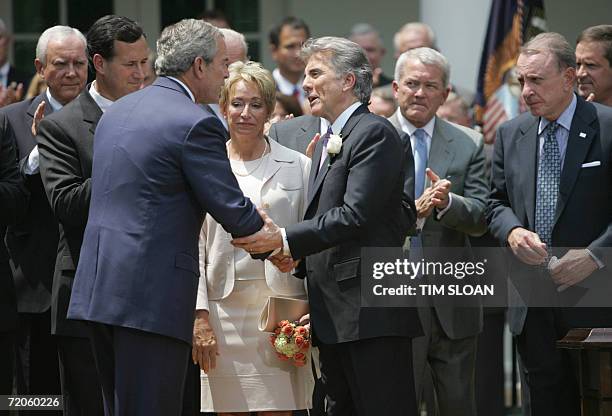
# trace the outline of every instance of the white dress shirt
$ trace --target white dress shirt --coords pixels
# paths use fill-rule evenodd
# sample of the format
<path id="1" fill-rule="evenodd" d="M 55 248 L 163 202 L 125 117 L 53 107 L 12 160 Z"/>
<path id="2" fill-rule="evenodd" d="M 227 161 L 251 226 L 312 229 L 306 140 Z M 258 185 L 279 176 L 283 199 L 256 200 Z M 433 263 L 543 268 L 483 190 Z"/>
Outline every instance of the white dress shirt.
<path id="1" fill-rule="evenodd" d="M 285 95 L 292 96 L 294 95 L 294 91 L 298 90 L 298 95 L 297 97 L 300 104 L 302 106 L 306 98 L 305 97 L 305 93 L 302 87 L 303 79 L 303 75 L 298 82 L 294 84 L 283 76 L 278 68 L 274 69 L 272 74 L 278 88 L 281 93 Z"/>

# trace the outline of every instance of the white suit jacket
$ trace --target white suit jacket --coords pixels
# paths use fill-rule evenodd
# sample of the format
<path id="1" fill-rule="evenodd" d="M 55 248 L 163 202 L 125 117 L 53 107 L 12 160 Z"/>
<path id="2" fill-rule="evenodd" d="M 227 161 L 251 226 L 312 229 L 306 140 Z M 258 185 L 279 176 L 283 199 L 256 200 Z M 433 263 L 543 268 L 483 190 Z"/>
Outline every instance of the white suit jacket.
<path id="1" fill-rule="evenodd" d="M 260 191 L 261 206 L 279 227 L 285 227 L 303 220 L 306 202 L 310 160 L 302 154 L 281 145 L 275 141 L 268 139 L 270 144 L 270 153 Z M 196 309 L 208 309 L 208 300 L 219 300 L 228 296 L 233 290 L 235 278 L 234 248 L 230 243 L 232 237 L 211 216 L 206 215 L 200 235 L 199 247 L 200 253 L 200 276 Z M 265 261 L 265 277 L 268 287 L 277 294 L 283 296 L 305 296 L 304 280 L 296 278 L 290 273 L 281 273 L 270 261 Z"/>

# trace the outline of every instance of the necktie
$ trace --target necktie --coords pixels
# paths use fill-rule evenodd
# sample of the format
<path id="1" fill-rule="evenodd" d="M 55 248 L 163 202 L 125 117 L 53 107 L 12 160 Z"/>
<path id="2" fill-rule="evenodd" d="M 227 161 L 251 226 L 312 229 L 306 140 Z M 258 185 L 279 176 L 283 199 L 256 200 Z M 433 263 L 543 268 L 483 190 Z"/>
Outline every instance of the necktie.
<path id="1" fill-rule="evenodd" d="M 332 131 L 331 124 L 328 128 L 327 132 L 321 137 L 323 145 L 319 167 L 319 172 L 324 162 L 327 158 L 327 145 L 329 138 L 333 133 Z"/>
<path id="2" fill-rule="evenodd" d="M 295 86 L 293 90 L 292 96 L 296 98 L 299 102 L 300 95 L 300 92 L 297 86 Z"/>
<path id="3" fill-rule="evenodd" d="M 542 242 L 546 243 L 549 248 L 552 242 L 551 237 L 554 221 L 558 196 L 561 167 L 561 160 L 559 146 L 556 137 L 556 132 L 559 125 L 555 122 L 551 122 L 547 128 L 538 167 L 536 199 L 535 226 L 535 230 Z"/>
<path id="4" fill-rule="evenodd" d="M 415 163 L 415 198 L 419 198 L 424 192 L 425 179 L 426 173 L 425 175 L 428 159 L 427 149 L 426 134 L 423 129 L 417 129 L 413 134 L 415 141 L 414 161 Z"/>

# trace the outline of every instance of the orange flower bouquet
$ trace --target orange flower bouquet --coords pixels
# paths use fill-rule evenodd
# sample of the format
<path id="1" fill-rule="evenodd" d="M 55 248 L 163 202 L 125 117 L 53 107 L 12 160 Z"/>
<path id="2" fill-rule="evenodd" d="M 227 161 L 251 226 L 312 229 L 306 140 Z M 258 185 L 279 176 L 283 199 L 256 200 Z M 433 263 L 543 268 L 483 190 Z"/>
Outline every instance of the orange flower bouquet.
<path id="1" fill-rule="evenodd" d="M 292 322 L 284 320 L 279 322 L 278 326 L 275 328 L 274 333 L 270 335 L 270 341 L 280 360 L 287 361 L 292 360 L 293 364 L 298 367 L 302 367 L 306 364 L 308 352 L 310 345 L 310 335 L 308 330 L 305 326 L 299 325 L 298 321 Z"/>

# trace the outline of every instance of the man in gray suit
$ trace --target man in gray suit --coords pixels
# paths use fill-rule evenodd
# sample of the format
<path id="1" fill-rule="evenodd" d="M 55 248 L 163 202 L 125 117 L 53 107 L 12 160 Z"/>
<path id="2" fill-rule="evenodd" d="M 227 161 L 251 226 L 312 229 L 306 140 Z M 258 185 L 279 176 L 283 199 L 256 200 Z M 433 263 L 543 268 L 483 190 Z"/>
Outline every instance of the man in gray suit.
<path id="1" fill-rule="evenodd" d="M 445 101 L 450 91 L 449 80 L 449 65 L 445 57 L 431 48 L 416 48 L 403 53 L 396 63 L 393 89 L 399 104 L 397 112 L 389 119 L 399 132 L 407 148 L 411 146 L 414 157 L 415 175 L 414 189 L 417 211 L 417 235 L 411 238 L 411 252 L 428 254 L 428 247 L 465 247 L 465 256 L 470 254 L 468 236 L 482 235 L 486 230 L 484 211 L 488 187 L 485 181 L 485 161 L 482 136 L 473 130 L 445 121 L 435 116 L 437 110 Z M 482 327 L 482 311 L 479 298 L 468 307 L 459 307 L 441 303 L 439 298 L 432 297 L 423 300 L 418 311 L 425 335 L 414 340 L 413 348 L 416 394 L 421 393 L 428 362 L 431 369 L 440 415 L 475 415 L 474 388 L 474 370 L 476 351 L 476 338 Z"/>
<path id="2" fill-rule="evenodd" d="M 325 133 L 330 123 L 323 118 L 310 115 L 304 115 L 299 117 L 290 119 L 272 124 L 269 133 L 270 138 L 278 142 L 284 146 L 299 152 L 305 155 L 309 144 L 317 134 L 321 135 Z"/>

